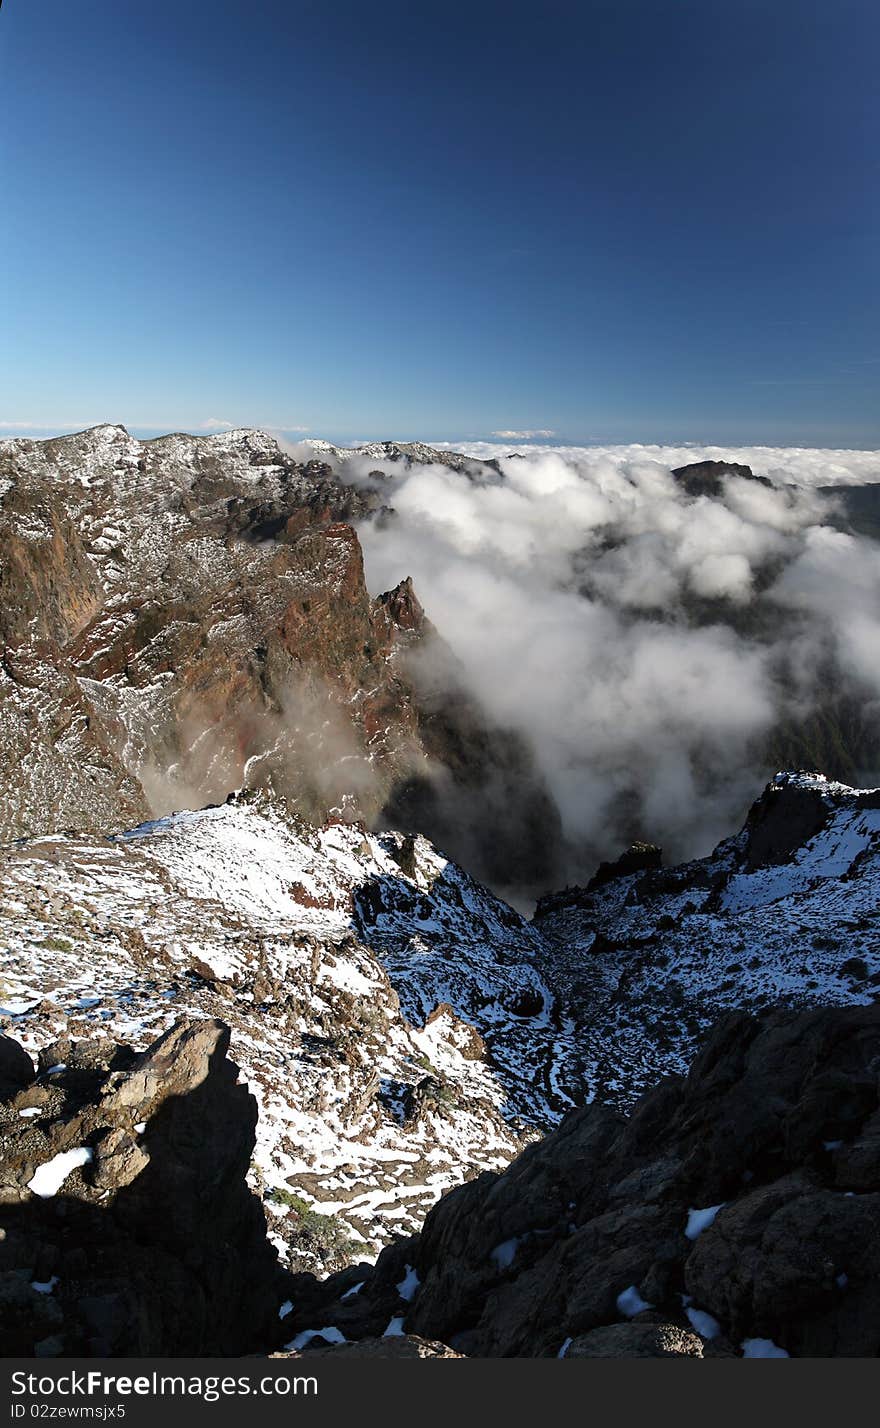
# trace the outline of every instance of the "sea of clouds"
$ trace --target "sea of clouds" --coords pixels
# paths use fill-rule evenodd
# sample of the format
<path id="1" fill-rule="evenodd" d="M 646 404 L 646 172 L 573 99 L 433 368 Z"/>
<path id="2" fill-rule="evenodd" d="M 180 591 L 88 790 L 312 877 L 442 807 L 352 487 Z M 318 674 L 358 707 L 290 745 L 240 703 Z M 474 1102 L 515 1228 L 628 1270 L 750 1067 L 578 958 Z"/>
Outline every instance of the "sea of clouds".
<path id="1" fill-rule="evenodd" d="M 781 720 L 804 718 L 828 695 L 828 679 L 846 681 L 871 715 L 880 691 L 880 544 L 834 527 L 835 499 L 817 488 L 880 481 L 880 453 L 751 447 L 556 447 L 479 442 L 453 448 L 499 466 L 467 475 L 440 464 L 411 465 L 352 454 L 339 463 L 344 479 L 376 482 L 370 473 L 382 469 L 384 500 L 394 515 L 360 525 L 368 582 L 375 593 L 412 574 L 426 612 L 461 662 L 466 681 L 493 719 L 516 730 L 527 740 L 560 810 L 571 847 L 608 856 L 633 834 L 660 840 L 671 857 L 697 856 L 733 830 L 773 769 L 763 761 L 768 737 Z M 772 488 L 740 477 L 727 477 L 721 497 L 689 497 L 671 469 L 706 458 L 742 462 L 774 483 Z"/>

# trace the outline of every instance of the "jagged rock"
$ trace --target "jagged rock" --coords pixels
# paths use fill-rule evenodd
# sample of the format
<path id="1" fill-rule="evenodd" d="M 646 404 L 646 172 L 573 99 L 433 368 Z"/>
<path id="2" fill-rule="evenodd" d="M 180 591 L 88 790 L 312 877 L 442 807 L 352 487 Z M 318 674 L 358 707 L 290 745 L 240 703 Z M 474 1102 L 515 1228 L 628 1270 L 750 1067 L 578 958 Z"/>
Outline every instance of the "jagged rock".
<path id="1" fill-rule="evenodd" d="M 81 1070 L 63 1069 L 50 1074 L 53 1094 L 61 1100 L 50 1114 L 4 1126 L 0 1155 L 4 1187 L 18 1193 L 0 1212 L 4 1233 L 0 1243 L 0 1327 L 7 1352 L 123 1355 L 232 1354 L 270 1345 L 277 1330 L 275 1304 L 283 1278 L 266 1234 L 262 1208 L 245 1181 L 254 1141 L 256 1106 L 227 1057 L 229 1030 L 217 1021 L 203 1020 L 175 1025 L 124 1070 L 95 1070 L 88 1093 Z"/>
<path id="2" fill-rule="evenodd" d="M 616 878 L 660 868 L 662 861 L 662 851 L 658 846 L 642 842 L 638 842 L 633 844 L 613 862 L 603 862 L 587 884 L 586 893 L 591 892 Z"/>
<path id="3" fill-rule="evenodd" d="M 149 1156 L 126 1129 L 117 1128 L 108 1131 L 99 1137 L 94 1148 L 94 1166 L 91 1179 L 97 1188 L 103 1190 L 116 1190 L 131 1183 L 149 1164 Z"/>
<path id="4" fill-rule="evenodd" d="M 788 861 L 795 852 L 824 828 L 831 817 L 832 809 L 824 796 L 822 786 L 808 785 L 782 776 L 771 783 L 750 811 L 746 825 L 747 839 L 745 854 L 748 870 Z"/>
<path id="5" fill-rule="evenodd" d="M 425 622 L 424 611 L 416 595 L 411 577 L 407 577 L 391 591 L 378 596 L 379 605 L 386 610 L 390 619 L 398 629 L 419 632 L 424 628 Z"/>

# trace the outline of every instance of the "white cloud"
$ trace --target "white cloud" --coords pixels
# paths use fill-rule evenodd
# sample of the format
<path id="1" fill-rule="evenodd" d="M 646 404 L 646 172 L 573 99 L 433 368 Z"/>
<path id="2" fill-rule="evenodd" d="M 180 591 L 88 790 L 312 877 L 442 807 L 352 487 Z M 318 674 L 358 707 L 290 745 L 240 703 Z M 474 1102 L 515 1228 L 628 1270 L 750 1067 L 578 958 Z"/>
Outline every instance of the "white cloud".
<path id="1" fill-rule="evenodd" d="M 604 457 L 616 465 L 631 461 L 656 462 L 668 469 L 705 459 L 733 461 L 749 465 L 756 474 L 764 475 L 779 483 L 792 482 L 804 486 L 851 484 L 880 481 L 880 450 L 832 449 L 754 446 L 724 447 L 695 444 L 665 446 L 633 443 L 612 445 L 533 447 L 534 452 L 542 454 L 553 451 L 576 464 Z M 488 441 L 452 442 L 435 442 L 438 449 L 456 450 L 479 458 L 495 458 L 506 454 L 506 449 Z M 497 432 L 492 435 L 515 440 L 514 433 Z M 527 447 L 521 449 L 528 455 Z"/>
<path id="2" fill-rule="evenodd" d="M 571 843 L 612 853 L 634 829 L 662 841 L 673 857 L 701 853 L 734 827 L 766 773 L 759 755 L 782 707 L 803 714 L 822 696 L 826 651 L 835 647 L 847 673 L 880 694 L 880 626 L 871 601 L 880 581 L 880 546 L 839 534 L 825 524 L 831 504 L 814 487 L 880 478 L 879 453 L 739 448 L 531 448 L 521 460 L 486 442 L 464 446 L 468 454 L 495 457 L 502 473 L 477 482 L 444 467 L 379 463 L 390 479 L 388 502 L 395 516 L 360 526 L 369 584 L 376 592 L 412 573 L 426 611 L 463 664 L 467 682 L 495 720 L 517 729 L 530 744 L 562 813 Z M 689 499 L 671 469 L 705 456 L 746 462 L 778 483 L 774 488 L 729 477 L 721 498 Z M 560 871 L 575 878 L 591 871 L 582 864 Z"/>
<path id="3" fill-rule="evenodd" d="M 0 430 L 49 432 L 86 429 L 91 425 L 95 425 L 98 423 L 60 423 L 50 424 L 25 421 L 14 421 L 0 420 Z"/>
<path id="4" fill-rule="evenodd" d="M 305 433 L 309 431 L 310 427 L 299 425 L 280 425 L 276 423 L 263 422 L 251 424 L 254 428 L 268 432 L 289 433 Z M 216 431 L 233 430 L 243 424 L 211 417 L 200 423 L 197 430 Z"/>
<path id="5" fill-rule="evenodd" d="M 514 440 L 530 440 L 536 438 L 551 438 L 556 434 L 553 430 L 547 429 L 530 429 L 528 430 L 499 430 L 491 432 L 493 436 Z"/>

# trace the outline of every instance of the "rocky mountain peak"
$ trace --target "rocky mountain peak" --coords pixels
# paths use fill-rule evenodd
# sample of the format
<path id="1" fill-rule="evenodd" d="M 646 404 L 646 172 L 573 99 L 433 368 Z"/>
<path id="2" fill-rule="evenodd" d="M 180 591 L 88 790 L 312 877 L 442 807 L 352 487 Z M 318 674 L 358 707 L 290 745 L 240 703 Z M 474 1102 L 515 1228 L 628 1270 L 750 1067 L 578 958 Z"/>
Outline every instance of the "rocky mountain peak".
<path id="1" fill-rule="evenodd" d="M 425 628 L 425 612 L 415 592 L 412 577 L 407 576 L 394 589 L 379 596 L 377 601 L 387 612 L 395 626 L 400 629 L 418 633 Z"/>

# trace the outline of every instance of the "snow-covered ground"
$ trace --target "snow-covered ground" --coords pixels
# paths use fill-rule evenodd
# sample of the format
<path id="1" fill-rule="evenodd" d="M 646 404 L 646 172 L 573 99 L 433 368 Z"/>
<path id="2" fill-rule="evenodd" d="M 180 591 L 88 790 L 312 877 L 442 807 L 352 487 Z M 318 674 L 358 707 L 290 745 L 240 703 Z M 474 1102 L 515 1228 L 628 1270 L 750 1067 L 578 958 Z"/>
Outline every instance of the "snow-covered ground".
<path id="1" fill-rule="evenodd" d="M 748 857 L 749 828 L 720 844 L 711 856 L 669 869 L 620 877 L 588 893 L 565 894 L 535 924 L 553 946 L 546 975 L 558 989 L 566 985 L 578 1021 L 582 1073 L 597 1097 L 626 1106 L 664 1074 L 686 1070 L 707 1027 L 726 1011 L 738 1008 L 756 1010 L 778 1004 L 794 1007 L 872 1003 L 880 986 L 880 794 L 875 790 L 856 790 L 816 775 L 781 775 L 772 787 L 814 793 L 828 813 L 824 827 L 781 861 L 751 868 Z"/>
<path id="2" fill-rule="evenodd" d="M 3 848 L 1 1005 L 6 1026 L 34 1053 L 59 1036 L 111 1036 L 143 1047 L 180 1016 L 220 1016 L 233 1028 L 232 1052 L 260 1105 L 253 1182 L 266 1191 L 278 1234 L 283 1238 L 289 1207 L 272 1193 L 292 1191 L 339 1220 L 366 1258 L 392 1233 L 415 1228 L 441 1191 L 482 1169 L 503 1166 L 532 1133 L 553 1123 L 568 1101 L 559 1091 L 561 1047 L 548 989 L 538 970 L 542 943 L 524 920 L 439 855 L 425 839 L 408 840 L 405 873 L 402 837 L 339 824 L 318 831 L 298 822 L 279 804 L 263 799 L 171 815 L 109 839 L 57 835 Z"/>

